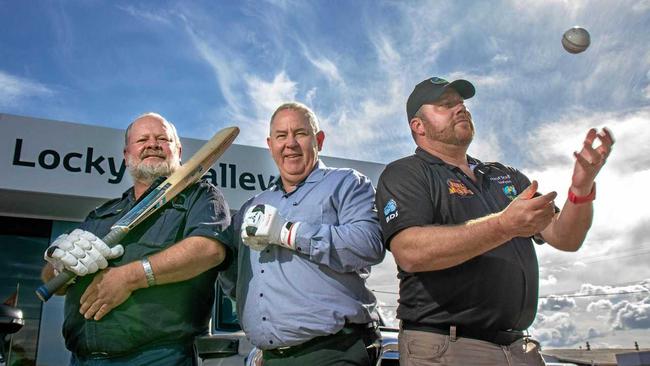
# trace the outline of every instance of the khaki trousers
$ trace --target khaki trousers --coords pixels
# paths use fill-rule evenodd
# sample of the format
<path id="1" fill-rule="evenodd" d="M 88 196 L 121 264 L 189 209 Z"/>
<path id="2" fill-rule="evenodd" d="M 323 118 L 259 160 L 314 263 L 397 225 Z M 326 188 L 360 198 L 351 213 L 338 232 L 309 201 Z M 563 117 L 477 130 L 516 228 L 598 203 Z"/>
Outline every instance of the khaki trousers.
<path id="1" fill-rule="evenodd" d="M 488 342 L 469 338 L 457 338 L 430 332 L 406 330 L 401 329 L 399 336 L 400 366 L 457 365 L 470 366 L 544 366 L 545 364 L 539 352 L 538 343 L 530 340 L 521 339 L 508 346 L 502 346 Z"/>

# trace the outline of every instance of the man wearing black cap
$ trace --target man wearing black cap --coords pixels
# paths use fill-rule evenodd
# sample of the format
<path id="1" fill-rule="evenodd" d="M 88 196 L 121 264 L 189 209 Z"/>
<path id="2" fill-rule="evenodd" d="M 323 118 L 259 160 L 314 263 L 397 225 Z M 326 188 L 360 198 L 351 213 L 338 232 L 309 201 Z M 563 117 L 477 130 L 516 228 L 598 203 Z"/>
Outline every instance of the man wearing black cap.
<path id="1" fill-rule="evenodd" d="M 435 77 L 423 81 L 416 86 L 406 102 L 410 130 L 417 146 L 415 154 L 389 164 L 379 179 L 376 201 L 386 246 L 394 255 L 399 270 L 400 294 L 397 316 L 400 320 L 400 365 L 544 365 L 536 342 L 524 337 L 524 331 L 532 324 L 536 312 L 538 292 L 538 266 L 533 242 L 546 242 L 559 250 L 574 251 L 580 247 L 591 224 L 595 194 L 595 178 L 607 159 L 614 141 L 610 131 L 591 129 L 587 134 L 581 151 L 574 154 L 576 160 L 567 200 L 561 212 L 553 203 L 557 193 L 538 194 L 536 181 L 532 182 L 518 170 L 495 162 L 486 163 L 465 154 L 474 136 L 473 121 L 463 101 L 475 95 L 474 85 L 465 80 L 448 81 Z M 597 138 L 600 146 L 591 147 Z"/>

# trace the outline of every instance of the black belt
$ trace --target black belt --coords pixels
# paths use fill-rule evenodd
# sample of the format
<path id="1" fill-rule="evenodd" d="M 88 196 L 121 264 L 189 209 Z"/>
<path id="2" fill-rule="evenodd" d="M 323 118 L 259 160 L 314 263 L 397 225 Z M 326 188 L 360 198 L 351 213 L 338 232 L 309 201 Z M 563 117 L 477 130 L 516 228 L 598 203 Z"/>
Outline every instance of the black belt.
<path id="1" fill-rule="evenodd" d="M 504 331 L 498 330 L 476 329 L 468 328 L 460 326 L 456 326 L 456 336 L 459 337 L 469 338 L 486 341 L 492 343 L 505 346 L 509 345 L 524 337 L 524 332 L 517 330 L 510 330 Z M 417 324 L 405 321 L 402 321 L 402 328 L 408 330 L 423 331 L 446 335 L 450 335 L 450 326 L 438 326 Z"/>
<path id="2" fill-rule="evenodd" d="M 76 357 L 82 361 L 95 360 L 100 360 L 132 357 L 144 351 L 159 348 L 176 348 L 180 350 L 193 350 L 193 344 L 184 342 L 179 340 L 173 341 L 164 341 L 146 345 L 124 352 L 110 352 L 96 351 L 88 352 L 78 351 L 74 352 Z"/>
<path id="3" fill-rule="evenodd" d="M 281 347 L 273 349 L 264 350 L 262 352 L 277 358 L 289 357 L 310 349 L 313 347 L 316 349 L 318 344 L 351 335 L 361 336 L 367 333 L 376 332 L 377 325 L 373 323 L 361 324 L 357 324 L 347 323 L 338 333 L 317 337 L 298 345 L 286 347 Z"/>

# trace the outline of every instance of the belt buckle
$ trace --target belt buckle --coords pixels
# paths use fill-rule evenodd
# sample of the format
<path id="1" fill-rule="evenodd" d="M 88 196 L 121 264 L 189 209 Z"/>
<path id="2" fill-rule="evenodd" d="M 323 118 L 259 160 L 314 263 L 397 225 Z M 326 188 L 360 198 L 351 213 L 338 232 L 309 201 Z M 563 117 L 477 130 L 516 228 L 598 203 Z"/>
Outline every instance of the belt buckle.
<path id="1" fill-rule="evenodd" d="M 110 357 L 109 353 L 106 352 L 96 351 L 95 352 L 91 352 L 88 356 L 89 359 L 98 359 L 96 360 L 102 359 L 106 359 Z"/>
<path id="2" fill-rule="evenodd" d="M 280 355 L 284 356 L 284 355 L 290 351 L 292 347 L 290 346 L 287 346 L 283 347 L 279 347 L 272 350 L 274 351 Z"/>

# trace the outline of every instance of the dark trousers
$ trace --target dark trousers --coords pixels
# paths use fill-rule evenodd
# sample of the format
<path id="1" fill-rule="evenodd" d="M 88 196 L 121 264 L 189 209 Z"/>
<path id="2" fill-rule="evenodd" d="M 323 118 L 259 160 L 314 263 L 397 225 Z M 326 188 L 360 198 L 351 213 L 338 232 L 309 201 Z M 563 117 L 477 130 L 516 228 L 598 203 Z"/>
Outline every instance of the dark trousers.
<path id="1" fill-rule="evenodd" d="M 195 362 L 194 351 L 192 345 L 185 345 L 172 344 L 153 347 L 141 350 L 132 354 L 113 357 L 109 355 L 98 354 L 90 355 L 86 357 L 72 354 L 70 366 L 128 366 L 145 365 L 168 366 L 194 366 Z"/>
<path id="2" fill-rule="evenodd" d="M 286 349 L 270 350 L 263 351 L 264 365 L 269 366 L 336 366 L 341 365 L 372 366 L 376 364 L 379 353 L 379 333 L 377 329 L 358 326 L 356 327 L 347 327 L 333 335 L 318 337 L 303 344 Z"/>

